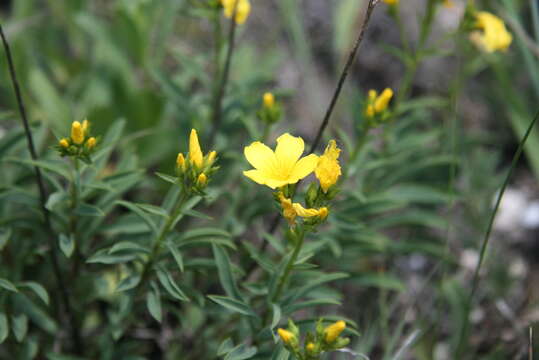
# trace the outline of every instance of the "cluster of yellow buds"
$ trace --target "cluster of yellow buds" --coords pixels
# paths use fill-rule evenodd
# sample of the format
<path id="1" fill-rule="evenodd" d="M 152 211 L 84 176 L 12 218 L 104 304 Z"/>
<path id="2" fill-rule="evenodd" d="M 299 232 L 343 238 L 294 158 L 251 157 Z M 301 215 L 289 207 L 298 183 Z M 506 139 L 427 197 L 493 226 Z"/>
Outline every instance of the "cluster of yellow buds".
<path id="1" fill-rule="evenodd" d="M 506 51 L 512 42 L 512 35 L 507 29 L 502 19 L 491 13 L 484 11 L 477 11 L 474 7 L 473 3 L 469 2 L 466 8 L 462 26 L 469 32 L 470 40 L 477 48 L 484 52 L 491 53 L 498 51 Z"/>
<path id="2" fill-rule="evenodd" d="M 185 157 L 182 152 L 177 155 L 176 166 L 178 175 L 180 179 L 180 183 L 184 186 L 187 191 L 191 191 L 198 194 L 203 194 L 212 174 L 219 168 L 214 166 L 216 159 L 217 152 L 211 151 L 204 156 L 200 146 L 198 136 L 196 130 L 192 128 L 189 139 L 189 151 L 187 157 Z"/>
<path id="3" fill-rule="evenodd" d="M 340 349 L 344 347 L 349 343 L 349 339 L 340 337 L 346 327 L 346 323 L 341 320 L 324 327 L 322 319 L 318 320 L 315 333 L 307 332 L 303 346 L 301 346 L 300 339 L 300 332 L 298 328 L 290 318 L 287 329 L 278 328 L 277 332 L 286 349 L 290 351 L 297 360 L 319 360 L 324 352 L 332 351 Z"/>
<path id="4" fill-rule="evenodd" d="M 257 111 L 257 117 L 263 122 L 269 125 L 276 123 L 281 119 L 282 115 L 282 108 L 280 104 L 276 102 L 274 94 L 270 92 L 266 92 L 262 98 L 262 104 L 261 108 Z"/>
<path id="5" fill-rule="evenodd" d="M 366 104 L 364 113 L 367 119 L 368 124 L 371 128 L 386 121 L 390 118 L 391 114 L 389 108 L 389 104 L 394 94 L 392 89 L 386 87 L 380 95 L 376 90 L 369 90 Z"/>
<path id="6" fill-rule="evenodd" d="M 90 124 L 88 120 L 85 120 L 81 123 L 75 120 L 72 124 L 70 137 L 60 139 L 56 147 L 62 156 L 70 156 L 78 158 L 87 163 L 91 163 L 90 155 L 95 149 L 97 143 L 97 139 L 90 135 Z"/>
<path id="7" fill-rule="evenodd" d="M 223 8 L 224 14 L 227 18 L 232 18 L 235 11 L 235 20 L 238 25 L 245 23 L 250 13 L 251 9 L 251 5 L 249 0 L 220 0 L 220 4 Z"/>
<path id="8" fill-rule="evenodd" d="M 244 172 L 245 176 L 258 183 L 277 190 L 274 194 L 276 200 L 282 208 L 283 215 L 291 227 L 295 226 L 297 216 L 303 218 L 304 224 L 312 226 L 320 224 L 327 218 L 329 211 L 327 204 L 337 193 L 335 186 L 341 174 L 341 169 L 338 159 L 340 151 L 334 140 L 330 141 L 323 155 L 319 156 L 312 154 L 302 157 L 304 150 L 304 140 L 286 133 L 277 138 L 277 146 L 274 151 L 261 142 L 254 142 L 245 148 L 244 152 L 247 160 L 255 168 Z M 304 208 L 301 204 L 292 202 L 292 198 L 296 189 L 296 182 L 310 175 L 313 171 L 318 179 L 319 184 L 311 183 L 308 189 L 305 199 L 308 208 Z"/>

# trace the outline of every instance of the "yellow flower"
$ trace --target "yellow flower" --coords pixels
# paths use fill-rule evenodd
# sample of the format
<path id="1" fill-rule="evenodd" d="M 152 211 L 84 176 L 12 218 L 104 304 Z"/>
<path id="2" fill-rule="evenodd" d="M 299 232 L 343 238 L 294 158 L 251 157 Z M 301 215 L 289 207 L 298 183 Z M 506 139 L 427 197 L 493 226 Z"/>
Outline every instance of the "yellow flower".
<path id="1" fill-rule="evenodd" d="M 275 99 L 273 94 L 269 92 L 266 92 L 263 96 L 263 103 L 265 108 L 271 108 L 273 107 L 275 103 Z"/>
<path id="2" fill-rule="evenodd" d="M 206 175 L 203 173 L 201 173 L 198 177 L 197 181 L 197 185 L 201 187 L 204 187 L 207 183 L 208 180 Z"/>
<path id="3" fill-rule="evenodd" d="M 82 144 L 84 140 L 84 132 L 82 128 L 81 123 L 77 121 L 72 122 L 71 133 L 71 138 L 74 143 L 78 145 Z"/>
<path id="4" fill-rule="evenodd" d="M 291 200 L 284 197 L 282 193 L 279 193 L 279 198 L 283 212 L 283 216 L 287 221 L 290 226 L 294 226 L 295 220 L 297 213 L 294 208 Z"/>
<path id="5" fill-rule="evenodd" d="M 176 162 L 177 167 L 183 171 L 185 171 L 185 158 L 183 154 L 181 153 L 179 153 L 177 157 Z"/>
<path id="6" fill-rule="evenodd" d="M 289 344 L 295 339 L 295 335 L 291 332 L 287 330 L 280 328 L 277 331 L 281 339 L 285 344 Z"/>
<path id="7" fill-rule="evenodd" d="M 304 150 L 304 142 L 302 138 L 285 133 L 277 139 L 277 145 L 275 151 L 271 150 L 267 145 L 257 141 L 244 148 L 244 153 L 247 160 L 255 169 L 242 172 L 243 174 L 252 180 L 260 184 L 268 186 L 273 189 L 289 184 L 294 184 L 309 175 L 316 167 L 318 163 L 318 156 L 313 154 L 300 158 Z"/>
<path id="8" fill-rule="evenodd" d="M 69 146 L 69 144 L 68 139 L 64 138 L 63 138 L 59 141 L 59 145 L 64 148 L 70 147 Z"/>
<path id="9" fill-rule="evenodd" d="M 306 348 L 307 352 L 311 352 L 310 353 L 314 352 L 315 348 L 315 344 L 311 342 L 309 342 L 306 346 Z"/>
<path id="10" fill-rule="evenodd" d="M 86 145 L 88 149 L 90 149 L 94 148 L 96 144 L 96 139 L 95 137 L 91 137 L 87 140 Z"/>
<path id="11" fill-rule="evenodd" d="M 325 150 L 324 154 L 319 157 L 319 161 L 317 166 L 315 170 L 315 175 L 319 181 L 323 191 L 326 193 L 330 187 L 336 183 L 341 174 L 341 168 L 338 160 L 339 154 L 341 150 L 336 145 L 335 140 L 330 140 L 328 145 Z"/>
<path id="12" fill-rule="evenodd" d="M 452 0 L 443 0 L 443 6 L 446 8 L 453 8 L 455 4 L 454 3 Z"/>
<path id="13" fill-rule="evenodd" d="M 201 168 L 203 165 L 203 155 L 199 142 L 197 133 L 195 129 L 192 129 L 190 134 L 189 143 L 189 152 L 188 157 L 191 162 L 198 168 Z"/>
<path id="14" fill-rule="evenodd" d="M 326 342 L 329 343 L 333 343 L 339 336 L 346 327 L 346 323 L 345 322 L 341 320 L 342 321 L 338 321 L 324 329 L 324 337 Z"/>
<path id="15" fill-rule="evenodd" d="M 391 88 L 386 88 L 376 99 L 374 103 L 374 109 L 376 113 L 379 113 L 387 109 L 388 105 L 390 101 L 393 96 L 393 92 Z"/>
<path id="16" fill-rule="evenodd" d="M 384 0 L 382 1 L 389 5 L 397 5 L 399 2 L 399 0 Z"/>
<path id="17" fill-rule="evenodd" d="M 508 48 L 512 41 L 512 35 L 507 30 L 503 21 L 498 17 L 488 12 L 482 11 L 476 13 L 476 25 L 477 31 L 473 31 L 470 35 L 471 40 L 481 49 L 489 53 L 499 50 L 504 51 Z"/>
<path id="18" fill-rule="evenodd" d="M 235 20 L 237 24 L 243 24 L 246 20 L 251 10 L 251 6 L 249 0 L 221 0 L 221 4 L 223 5 L 224 9 L 224 13 L 227 18 L 231 18 L 234 13 L 234 9 L 236 6 L 236 11 Z M 237 1 L 237 6 L 235 5 Z"/>
<path id="19" fill-rule="evenodd" d="M 303 207 L 300 203 L 292 203 L 291 199 L 286 198 L 282 193 L 279 193 L 279 200 L 281 204 L 283 211 L 283 217 L 286 219 L 290 226 L 294 226 L 296 217 L 299 216 L 305 218 L 315 217 L 318 216 L 323 221 L 327 216 L 329 211 L 325 206 L 319 209 L 311 208 L 307 209 Z"/>

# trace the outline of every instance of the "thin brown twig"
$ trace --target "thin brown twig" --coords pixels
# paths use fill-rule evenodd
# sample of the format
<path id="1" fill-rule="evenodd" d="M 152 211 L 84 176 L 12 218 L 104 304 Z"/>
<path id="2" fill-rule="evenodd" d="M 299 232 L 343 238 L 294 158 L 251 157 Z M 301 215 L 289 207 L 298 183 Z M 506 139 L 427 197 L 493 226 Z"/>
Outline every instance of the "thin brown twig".
<path id="1" fill-rule="evenodd" d="M 40 205 L 43 215 L 46 228 L 49 233 L 48 239 L 50 248 L 49 254 L 53 269 L 61 296 L 63 306 L 69 319 L 73 344 L 76 348 L 77 353 L 82 354 L 83 351 L 82 342 L 78 328 L 76 324 L 74 314 L 72 310 L 68 292 L 59 266 L 57 255 L 56 237 L 50 219 L 49 210 L 45 207 L 47 196 L 41 171 L 39 167 L 34 164 L 34 169 L 40 197 Z M 6 55 L 9 71 L 17 102 L 21 118 L 27 139 L 28 147 L 32 160 L 36 161 L 38 159 L 34 143 L 20 89 L 16 74 L 9 44 L 5 36 L 2 25 L 0 23 L 0 35 Z"/>
<path id="2" fill-rule="evenodd" d="M 231 62 L 234 49 L 235 37 L 236 29 L 237 25 L 236 20 L 236 13 L 239 0 L 236 0 L 231 18 L 231 20 L 228 35 L 228 48 L 223 72 L 220 83 L 214 98 L 212 117 L 212 129 L 209 137 L 208 146 L 213 146 L 217 133 L 221 125 L 222 119 L 222 104 L 229 76 Z"/>
<path id="3" fill-rule="evenodd" d="M 319 128 L 315 139 L 309 151 L 309 154 L 313 153 L 320 143 L 323 134 L 328 125 L 346 79 L 357 55 L 358 50 L 362 42 L 367 27 L 375 7 L 380 0 L 369 0 L 369 2 L 364 20 L 361 26 L 359 34 L 349 55 L 340 77 L 329 105 L 322 122 Z M 277 214 L 272 220 L 268 229 L 268 233 L 272 234 L 276 231 L 281 220 L 281 215 Z M 266 250 L 268 242 L 263 238 L 261 243 L 260 252 L 264 252 Z M 246 272 L 246 279 L 250 277 L 248 276 L 255 270 L 256 264 L 255 262 Z"/>
<path id="4" fill-rule="evenodd" d="M 314 152 L 321 141 L 323 133 L 329 124 L 330 119 L 350 69 L 356 57 L 359 48 L 364 36 L 367 27 L 374 9 L 379 0 L 369 0 L 369 2 L 364 20 L 357 39 L 348 57 L 347 61 L 339 79 L 338 83 L 323 120 L 320 126 L 317 134 L 309 152 L 310 153 Z"/>

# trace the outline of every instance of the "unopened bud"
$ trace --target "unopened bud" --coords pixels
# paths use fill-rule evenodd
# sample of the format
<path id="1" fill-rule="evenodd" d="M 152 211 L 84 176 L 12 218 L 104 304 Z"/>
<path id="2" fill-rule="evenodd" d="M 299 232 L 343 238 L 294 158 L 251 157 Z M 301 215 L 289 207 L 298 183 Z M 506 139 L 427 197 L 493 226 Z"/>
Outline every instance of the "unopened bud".
<path id="1" fill-rule="evenodd" d="M 62 138 L 59 142 L 59 144 L 62 148 L 66 148 L 69 147 L 69 143 L 67 139 L 66 138 Z"/>
<path id="2" fill-rule="evenodd" d="M 96 143 L 96 139 L 95 137 L 91 137 L 87 140 L 86 145 L 88 149 L 93 149 L 95 147 Z"/>
<path id="3" fill-rule="evenodd" d="M 71 138 L 74 143 L 78 145 L 82 144 L 84 140 L 84 133 L 80 122 L 76 121 L 75 120 L 72 124 L 71 131 Z"/>

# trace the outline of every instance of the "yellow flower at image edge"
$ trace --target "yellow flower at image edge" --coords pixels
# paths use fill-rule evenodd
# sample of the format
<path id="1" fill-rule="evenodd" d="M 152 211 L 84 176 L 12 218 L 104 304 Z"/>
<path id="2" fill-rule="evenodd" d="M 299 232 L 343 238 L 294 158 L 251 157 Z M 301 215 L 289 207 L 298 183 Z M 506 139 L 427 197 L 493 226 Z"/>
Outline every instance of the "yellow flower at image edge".
<path id="1" fill-rule="evenodd" d="M 389 5 L 397 5 L 399 2 L 399 0 L 383 0 L 383 2 Z"/>
<path id="2" fill-rule="evenodd" d="M 295 137 L 286 133 L 277 138 L 277 145 L 275 151 L 271 150 L 267 145 L 257 141 L 244 148 L 244 153 L 247 160 L 255 169 L 242 172 L 244 175 L 257 183 L 268 186 L 273 189 L 289 184 L 294 184 L 307 176 L 314 171 L 318 163 L 318 156 L 313 154 L 300 158 L 304 150 L 304 141 L 299 137 Z"/>
<path id="3" fill-rule="evenodd" d="M 512 41 L 512 35 L 507 30 L 503 21 L 498 17 L 488 12 L 483 11 L 476 13 L 476 25 L 477 31 L 473 31 L 470 35 L 471 40 L 481 49 L 489 53 L 499 50 L 504 51 L 509 47 Z"/>
<path id="4" fill-rule="evenodd" d="M 249 0 L 221 0 L 221 5 L 222 3 L 224 9 L 224 13 L 227 18 L 231 18 L 234 13 L 234 9 L 236 6 L 236 11 L 235 20 L 237 24 L 243 24 L 246 20 L 250 13 L 251 7 Z M 236 4 L 237 1 L 237 6 Z"/>
<path id="5" fill-rule="evenodd" d="M 324 193 L 328 191 L 329 187 L 330 187 L 336 183 L 341 174 L 341 168 L 338 159 L 341 150 L 336 146 L 335 140 L 330 140 L 325 150 L 324 154 L 319 157 L 319 161 L 317 166 L 315 170 L 315 175 L 319 181 Z"/>
<path id="6" fill-rule="evenodd" d="M 335 341 L 344 330 L 346 328 L 346 324 L 345 322 L 341 320 L 342 321 L 338 321 L 331 325 L 325 328 L 324 332 L 324 336 L 325 340 L 327 343 L 331 343 Z"/>

